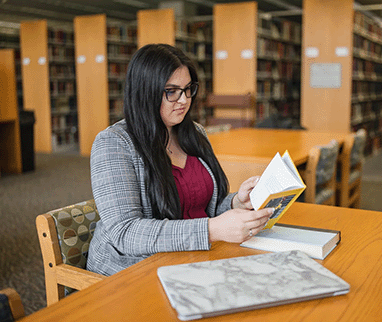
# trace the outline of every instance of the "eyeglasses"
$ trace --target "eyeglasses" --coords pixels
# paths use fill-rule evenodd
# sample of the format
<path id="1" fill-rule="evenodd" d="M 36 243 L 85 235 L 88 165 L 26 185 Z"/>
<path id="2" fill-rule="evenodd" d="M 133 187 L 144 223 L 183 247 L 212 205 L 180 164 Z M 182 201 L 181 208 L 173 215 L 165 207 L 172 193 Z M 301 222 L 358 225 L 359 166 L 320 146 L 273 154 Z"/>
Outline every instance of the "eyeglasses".
<path id="1" fill-rule="evenodd" d="M 165 95 L 166 95 L 166 99 L 170 102 L 175 102 L 179 100 L 183 92 L 184 92 L 186 97 L 189 98 L 193 97 L 196 95 L 198 88 L 198 83 L 192 83 L 192 84 L 183 89 L 181 88 L 170 88 L 164 89 Z"/>

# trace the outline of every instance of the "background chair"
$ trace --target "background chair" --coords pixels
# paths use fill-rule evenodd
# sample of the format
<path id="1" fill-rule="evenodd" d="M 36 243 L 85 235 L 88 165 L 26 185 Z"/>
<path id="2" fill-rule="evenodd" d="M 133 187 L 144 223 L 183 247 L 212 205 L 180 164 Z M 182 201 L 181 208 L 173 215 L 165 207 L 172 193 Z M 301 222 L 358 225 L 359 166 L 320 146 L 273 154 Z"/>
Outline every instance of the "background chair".
<path id="1" fill-rule="evenodd" d="M 256 115 L 255 102 L 252 95 L 250 93 L 241 95 L 217 95 L 212 93 L 208 94 L 206 102 L 206 108 L 210 109 L 210 112 L 207 111 L 206 121 L 206 125 L 230 124 L 234 127 L 250 127 L 254 125 L 256 120 Z M 229 110 L 229 114 L 232 114 L 232 117 L 221 117 L 218 115 L 216 115 L 217 111 L 224 109 Z"/>
<path id="2" fill-rule="evenodd" d="M 86 270 L 87 255 L 90 242 L 97 222 L 100 218 L 93 199 L 59 209 L 37 216 L 36 223 L 41 250 L 43 258 L 45 277 L 47 305 L 50 305 L 58 301 L 74 290 L 81 290 L 97 282 L 102 280 L 107 277 Z"/>
<path id="3" fill-rule="evenodd" d="M 16 321 L 21 318 L 25 316 L 24 309 L 21 299 L 19 295 L 16 290 L 11 288 L 9 288 L 0 290 L 0 322 L 9 322 Z"/>
<path id="4" fill-rule="evenodd" d="M 339 150 L 339 145 L 336 140 L 332 140 L 328 145 L 322 146 L 317 146 L 311 149 L 305 171 L 300 171 L 307 187 L 306 188 L 303 195 L 303 201 L 310 203 L 331 205 L 335 205 L 336 179 L 336 168 Z"/>
<path id="5" fill-rule="evenodd" d="M 346 138 L 339 157 L 339 164 L 337 174 L 337 205 L 343 207 L 349 207 L 360 208 L 361 182 L 362 171 L 364 160 L 364 152 L 366 141 L 366 132 L 363 128 L 354 133 L 351 134 Z"/>

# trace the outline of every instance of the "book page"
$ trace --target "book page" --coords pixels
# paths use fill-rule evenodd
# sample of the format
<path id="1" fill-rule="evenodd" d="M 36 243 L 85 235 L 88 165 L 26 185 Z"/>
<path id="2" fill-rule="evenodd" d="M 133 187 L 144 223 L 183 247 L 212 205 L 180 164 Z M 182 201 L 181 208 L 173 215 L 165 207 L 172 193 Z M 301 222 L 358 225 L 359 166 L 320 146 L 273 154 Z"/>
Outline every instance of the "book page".
<path id="1" fill-rule="evenodd" d="M 269 195 L 283 191 L 299 188 L 304 186 L 296 176 L 294 172 L 284 162 L 279 153 L 277 153 L 265 170 L 255 188 L 251 191 L 250 195 L 251 203 L 255 210 L 258 210 L 259 208 Z"/>
<path id="2" fill-rule="evenodd" d="M 282 159 L 284 162 L 288 167 L 294 175 L 296 179 L 297 180 L 303 184 L 303 182 L 299 174 L 293 161 L 290 156 L 288 151 L 285 151 L 285 152 L 282 157 Z"/>

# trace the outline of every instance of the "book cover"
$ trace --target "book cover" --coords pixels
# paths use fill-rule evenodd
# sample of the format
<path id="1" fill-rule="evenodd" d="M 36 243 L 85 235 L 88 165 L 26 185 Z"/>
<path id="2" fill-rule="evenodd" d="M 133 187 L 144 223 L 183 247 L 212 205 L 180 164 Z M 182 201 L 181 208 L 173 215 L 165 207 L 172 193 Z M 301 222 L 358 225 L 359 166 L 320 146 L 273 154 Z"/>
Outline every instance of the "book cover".
<path id="1" fill-rule="evenodd" d="M 251 192 L 250 197 L 253 208 L 257 210 L 264 208 L 275 208 L 274 212 L 264 229 L 269 229 L 277 222 L 305 189 L 306 187 L 295 165 L 287 150 L 282 157 L 277 153 L 262 174 L 257 184 Z"/>
<path id="2" fill-rule="evenodd" d="M 249 310 L 257 309 L 349 293 L 349 284 L 301 251 L 287 251 L 289 252 L 271 253 L 186 264 L 159 267 L 157 271 L 158 276 L 172 307 L 176 310 L 180 320 L 191 320 Z"/>
<path id="3" fill-rule="evenodd" d="M 302 251 L 312 258 L 320 259 L 322 260 L 337 246 L 341 239 L 341 235 L 340 231 L 334 230 L 283 224 L 276 223 L 271 229 L 261 231 L 250 239 L 242 243 L 241 246 L 251 248 L 267 251 L 276 252 L 292 250 L 298 250 Z"/>

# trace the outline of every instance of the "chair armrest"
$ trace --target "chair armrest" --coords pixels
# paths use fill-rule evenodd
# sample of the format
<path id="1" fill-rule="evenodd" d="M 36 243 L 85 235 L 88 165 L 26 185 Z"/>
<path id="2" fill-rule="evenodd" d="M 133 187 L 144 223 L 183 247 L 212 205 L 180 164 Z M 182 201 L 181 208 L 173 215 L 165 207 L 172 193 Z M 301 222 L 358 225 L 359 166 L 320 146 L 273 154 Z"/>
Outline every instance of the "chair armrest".
<path id="1" fill-rule="evenodd" d="M 25 316 L 24 307 L 23 305 L 20 297 L 16 290 L 11 288 L 6 288 L 8 289 L 3 289 L 2 288 L 1 293 L 6 295 L 8 297 L 8 301 L 10 309 L 11 309 L 12 315 L 15 321 Z"/>
<path id="2" fill-rule="evenodd" d="M 56 266 L 56 271 L 57 283 L 63 285 L 79 290 L 82 290 L 88 287 L 97 282 L 104 280 L 107 277 L 102 275 L 89 271 L 66 264 L 60 264 Z"/>

